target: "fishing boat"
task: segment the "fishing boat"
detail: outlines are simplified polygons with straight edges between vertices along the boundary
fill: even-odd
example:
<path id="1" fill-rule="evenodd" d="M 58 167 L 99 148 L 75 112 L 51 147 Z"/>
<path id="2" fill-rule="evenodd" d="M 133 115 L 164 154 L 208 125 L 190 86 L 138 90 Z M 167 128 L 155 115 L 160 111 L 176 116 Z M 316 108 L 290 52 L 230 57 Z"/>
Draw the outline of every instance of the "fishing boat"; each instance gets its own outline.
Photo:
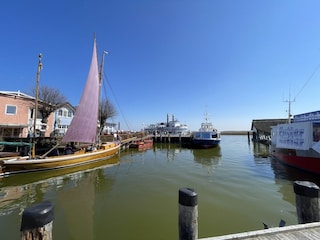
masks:
<path id="1" fill-rule="evenodd" d="M 206 114 L 205 121 L 206 122 L 201 123 L 201 127 L 200 127 L 199 131 L 193 132 L 192 137 L 192 146 L 195 148 L 210 148 L 215 147 L 219 145 L 221 140 L 221 136 L 220 132 L 216 129 L 214 127 L 212 123 L 208 121 L 208 118 Z"/>
<path id="2" fill-rule="evenodd" d="M 292 123 L 289 120 L 287 124 L 279 124 L 271 128 L 271 140 L 270 149 L 271 155 L 281 162 L 285 164 L 299 169 L 317 174 L 320 174 L 320 111 L 316 111 L 295 115 L 294 115 Z"/>
<path id="3" fill-rule="evenodd" d="M 33 136 L 32 152 L 31 156 L 17 157 L 0 161 L 0 165 L 1 169 L 0 176 L 22 173 L 49 170 L 76 166 L 88 164 L 98 161 L 102 161 L 115 155 L 119 152 L 120 147 L 120 143 L 115 141 L 113 142 L 99 143 L 98 126 L 98 113 L 100 97 L 100 87 L 103 59 L 101 65 L 100 72 L 99 74 L 96 43 L 96 38 L 94 42 L 92 58 L 88 76 L 81 99 L 71 123 L 61 142 L 42 156 L 35 156 L 35 140 L 36 136 Z M 64 155 L 48 156 L 58 148 L 60 144 L 68 145 L 72 146 L 72 143 L 80 143 L 89 145 L 91 148 L 81 148 L 74 152 L 69 149 Z M 37 114 L 38 94 L 38 88 L 40 73 L 42 68 L 41 55 L 39 55 L 39 59 L 37 75 L 35 111 Z M 33 121 L 36 122 L 36 113 Z"/>

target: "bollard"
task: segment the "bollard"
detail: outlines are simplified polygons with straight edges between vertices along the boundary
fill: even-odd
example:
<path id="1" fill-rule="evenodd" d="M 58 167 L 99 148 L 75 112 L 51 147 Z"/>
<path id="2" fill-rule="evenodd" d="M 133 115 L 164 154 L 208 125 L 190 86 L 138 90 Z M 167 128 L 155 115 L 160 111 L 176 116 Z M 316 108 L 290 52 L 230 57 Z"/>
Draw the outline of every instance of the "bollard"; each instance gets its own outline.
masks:
<path id="1" fill-rule="evenodd" d="M 52 202 L 47 201 L 37 204 L 33 205 L 23 211 L 21 226 L 20 232 L 21 230 L 21 239 L 24 240 L 52 240 L 52 227 L 54 215 L 53 210 L 54 208 Z"/>
<path id="2" fill-rule="evenodd" d="M 187 188 L 180 188 L 179 191 L 179 240 L 194 240 L 198 239 L 198 205 L 197 194 L 193 189 Z"/>
<path id="3" fill-rule="evenodd" d="M 319 191 L 319 187 L 315 184 L 311 182 L 305 181 L 295 181 L 294 184 L 294 191 L 296 195 L 296 206 L 298 219 L 298 223 L 301 224 L 307 223 L 316 222 L 320 221 Z"/>

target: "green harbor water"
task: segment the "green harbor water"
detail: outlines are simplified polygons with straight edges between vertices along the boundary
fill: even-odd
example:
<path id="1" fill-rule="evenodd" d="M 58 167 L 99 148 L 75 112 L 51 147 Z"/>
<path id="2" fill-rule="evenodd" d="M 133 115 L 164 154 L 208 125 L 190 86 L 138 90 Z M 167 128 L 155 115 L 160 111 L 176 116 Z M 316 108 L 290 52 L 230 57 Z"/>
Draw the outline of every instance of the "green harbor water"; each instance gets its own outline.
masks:
<path id="1" fill-rule="evenodd" d="M 119 164 L 109 166 L 104 163 L 94 164 L 89 167 L 12 176 L 0 180 L 0 225 L 1 239 L 20 239 L 20 224 L 23 210 L 33 204 L 48 200 L 54 204 L 53 239 L 72 239 L 76 240 L 101 239 L 178 239 L 178 190 L 184 187 L 192 188 L 198 193 L 198 206 L 199 216 L 198 220 L 199 238 L 263 229 L 263 223 L 277 227 L 281 219 L 285 220 L 287 225 L 297 224 L 293 180 L 309 180 L 319 185 L 317 177 L 285 166 L 268 157 L 268 146 L 250 142 L 247 136 L 223 136 L 220 147 L 212 149 L 186 149 L 177 144 L 154 144 L 153 148 L 146 151 L 139 151 L 135 149 L 127 149 L 111 160 L 119 160 Z"/>

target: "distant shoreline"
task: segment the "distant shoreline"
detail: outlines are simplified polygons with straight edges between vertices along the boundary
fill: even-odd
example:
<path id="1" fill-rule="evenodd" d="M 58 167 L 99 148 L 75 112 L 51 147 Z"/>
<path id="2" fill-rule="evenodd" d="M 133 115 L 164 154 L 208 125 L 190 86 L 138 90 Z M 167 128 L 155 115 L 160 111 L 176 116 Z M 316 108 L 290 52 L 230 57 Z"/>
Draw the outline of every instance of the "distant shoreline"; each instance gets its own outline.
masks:
<path id="1" fill-rule="evenodd" d="M 248 132 L 252 132 L 248 130 L 249 131 L 221 131 L 221 135 L 248 135 Z"/>

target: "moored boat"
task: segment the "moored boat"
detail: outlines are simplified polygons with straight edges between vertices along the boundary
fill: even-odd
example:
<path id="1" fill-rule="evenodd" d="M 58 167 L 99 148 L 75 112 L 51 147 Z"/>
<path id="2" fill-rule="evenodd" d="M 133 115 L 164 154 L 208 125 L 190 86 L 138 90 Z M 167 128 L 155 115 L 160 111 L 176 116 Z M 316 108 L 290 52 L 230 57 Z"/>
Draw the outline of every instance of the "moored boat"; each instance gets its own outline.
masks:
<path id="1" fill-rule="evenodd" d="M 169 120 L 169 116 L 167 113 L 167 121 L 154 124 L 151 124 L 145 128 L 144 129 L 148 134 L 152 134 L 157 135 L 155 134 L 166 135 L 168 134 L 173 135 L 186 135 L 190 134 L 190 129 L 189 131 L 188 125 L 180 123 L 180 121 L 175 118 L 173 114 L 171 120 Z"/>
<path id="2" fill-rule="evenodd" d="M 271 132 L 271 146 L 270 148 L 271 154 L 276 159 L 288 165 L 299 169 L 317 174 L 320 174 L 320 111 L 316 111 L 293 116 L 293 123 L 279 124 L 277 126 L 273 126 Z"/>
<path id="3" fill-rule="evenodd" d="M 139 139 L 141 140 L 134 141 L 134 142 L 130 144 L 130 148 L 136 148 L 140 150 L 144 150 L 149 149 L 153 147 L 153 139 Z"/>
<path id="4" fill-rule="evenodd" d="M 35 135 L 33 141 L 32 155 L 30 156 L 18 157 L 2 160 L 0 164 L 1 168 L 0 172 L 0 176 L 21 173 L 49 170 L 61 168 L 72 167 L 91 163 L 104 160 L 113 156 L 119 152 L 120 146 L 119 142 L 113 142 L 99 143 L 99 138 L 97 133 L 98 125 L 97 127 L 98 118 L 101 72 L 99 75 L 96 45 L 96 40 L 94 39 L 93 51 L 90 69 L 84 90 L 78 107 L 70 125 L 62 140 L 62 143 L 84 143 L 89 145 L 92 147 L 73 151 L 74 149 L 66 149 L 65 154 L 60 156 L 56 150 L 60 145 L 57 145 L 45 154 L 41 156 L 35 156 Z M 37 76 L 37 83 L 36 92 L 38 89 L 38 85 L 41 68 L 42 70 L 41 56 L 39 54 L 39 60 Z M 35 112 L 37 114 L 37 104 L 38 100 L 36 97 Z M 56 151 L 56 156 L 49 156 L 49 154 Z M 34 119 L 36 119 L 36 114 L 35 114 Z"/>
<path id="5" fill-rule="evenodd" d="M 199 131 L 193 132 L 192 137 L 192 143 L 193 147 L 198 148 L 210 148 L 218 146 L 220 144 L 221 138 L 220 132 L 216 129 L 214 127 L 212 123 L 208 121 L 208 117 L 206 115 L 205 120 L 205 122 L 201 123 L 201 127 L 200 127 Z"/>

